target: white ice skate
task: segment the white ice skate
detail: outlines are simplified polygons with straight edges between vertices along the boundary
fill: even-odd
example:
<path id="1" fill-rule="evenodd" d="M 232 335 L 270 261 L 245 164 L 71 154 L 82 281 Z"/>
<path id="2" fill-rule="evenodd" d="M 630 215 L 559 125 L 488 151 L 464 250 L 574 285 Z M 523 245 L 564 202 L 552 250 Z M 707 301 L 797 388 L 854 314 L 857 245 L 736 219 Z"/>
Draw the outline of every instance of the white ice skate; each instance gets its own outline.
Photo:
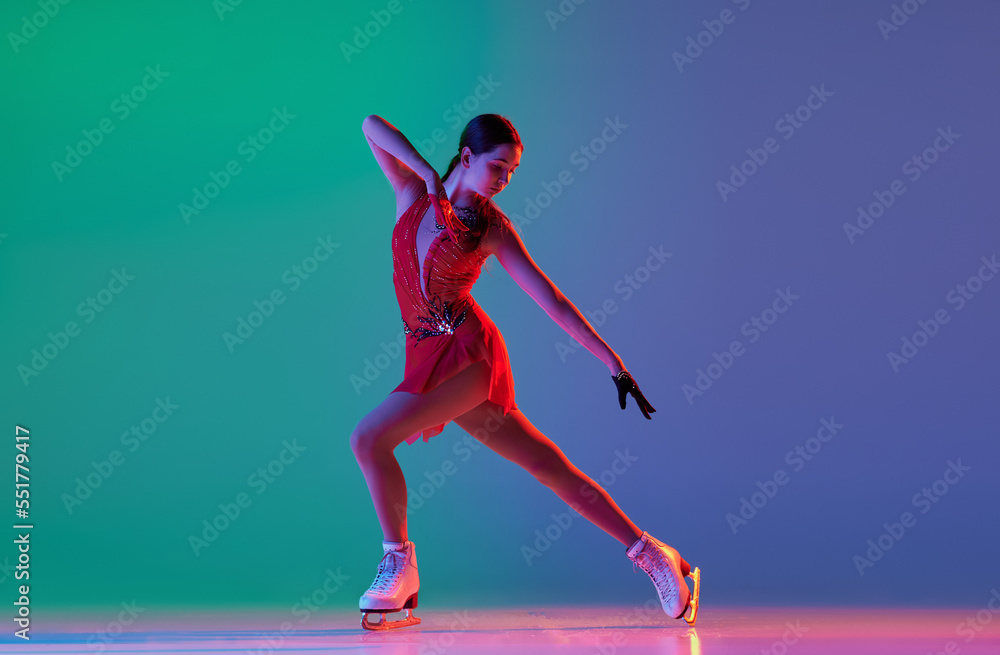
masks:
<path id="1" fill-rule="evenodd" d="M 359 606 L 363 616 L 361 622 L 362 627 L 369 630 L 384 630 L 418 624 L 422 620 L 412 615 L 412 610 L 417 606 L 419 582 L 414 543 L 408 541 L 400 543 L 383 541 L 384 556 L 379 566 L 375 580 L 367 591 L 360 597 Z M 386 621 L 385 614 L 406 610 L 406 618 L 395 621 Z M 381 615 L 378 623 L 370 623 L 367 618 L 373 612 Z"/>
<path id="2" fill-rule="evenodd" d="M 643 532 L 641 536 L 627 551 L 627 555 L 634 565 L 638 564 L 651 578 L 657 590 L 664 612 L 675 619 L 683 617 L 687 624 L 693 626 L 697 616 L 700 587 L 700 569 L 696 568 L 692 572 L 690 567 L 676 550 Z M 693 591 L 689 590 L 685 578 L 691 576 L 694 584 Z"/>

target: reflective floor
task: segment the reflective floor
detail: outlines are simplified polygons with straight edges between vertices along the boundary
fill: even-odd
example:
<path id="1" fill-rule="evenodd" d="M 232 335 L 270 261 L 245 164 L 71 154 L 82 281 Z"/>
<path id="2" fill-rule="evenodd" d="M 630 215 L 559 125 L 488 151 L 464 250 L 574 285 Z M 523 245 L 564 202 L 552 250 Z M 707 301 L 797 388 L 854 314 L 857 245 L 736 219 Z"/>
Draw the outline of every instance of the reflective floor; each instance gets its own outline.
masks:
<path id="1" fill-rule="evenodd" d="M 30 644 L 12 636 L 10 627 L 0 638 L 0 652 L 65 653 L 129 652 L 188 653 L 364 653 L 422 655 L 453 653 L 588 653 L 597 655 L 646 654 L 819 654 L 1000 655 L 1000 618 L 989 608 L 944 609 L 776 607 L 772 608 L 702 606 L 695 629 L 666 617 L 657 606 L 648 606 L 445 609 L 437 607 L 419 608 L 415 613 L 423 623 L 383 633 L 360 629 L 360 612 L 320 612 L 303 619 L 285 611 L 265 612 L 158 613 L 148 609 L 133 619 L 122 611 L 128 626 L 103 614 L 100 619 L 82 615 L 35 617 Z"/>

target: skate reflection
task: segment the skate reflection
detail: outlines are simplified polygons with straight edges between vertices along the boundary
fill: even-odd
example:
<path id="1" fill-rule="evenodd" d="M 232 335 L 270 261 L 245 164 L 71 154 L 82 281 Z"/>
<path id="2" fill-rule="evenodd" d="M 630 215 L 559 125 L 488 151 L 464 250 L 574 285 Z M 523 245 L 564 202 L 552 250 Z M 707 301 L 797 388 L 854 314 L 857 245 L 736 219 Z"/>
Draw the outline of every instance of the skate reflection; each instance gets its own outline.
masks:
<path id="1" fill-rule="evenodd" d="M 699 637 L 695 628 L 689 628 L 689 629 L 686 635 L 690 640 L 690 650 L 689 648 L 690 655 L 701 655 L 701 642 Z"/>

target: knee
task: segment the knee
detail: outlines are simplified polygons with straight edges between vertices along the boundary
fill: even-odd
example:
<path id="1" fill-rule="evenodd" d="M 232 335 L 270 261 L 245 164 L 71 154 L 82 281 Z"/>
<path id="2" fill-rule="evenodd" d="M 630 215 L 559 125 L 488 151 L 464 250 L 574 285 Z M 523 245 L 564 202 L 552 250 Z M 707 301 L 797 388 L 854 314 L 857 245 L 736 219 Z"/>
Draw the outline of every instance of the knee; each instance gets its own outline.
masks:
<path id="1" fill-rule="evenodd" d="M 360 424 L 352 431 L 350 438 L 350 446 L 356 458 L 359 462 L 370 460 L 378 451 L 379 447 L 379 433 Z"/>

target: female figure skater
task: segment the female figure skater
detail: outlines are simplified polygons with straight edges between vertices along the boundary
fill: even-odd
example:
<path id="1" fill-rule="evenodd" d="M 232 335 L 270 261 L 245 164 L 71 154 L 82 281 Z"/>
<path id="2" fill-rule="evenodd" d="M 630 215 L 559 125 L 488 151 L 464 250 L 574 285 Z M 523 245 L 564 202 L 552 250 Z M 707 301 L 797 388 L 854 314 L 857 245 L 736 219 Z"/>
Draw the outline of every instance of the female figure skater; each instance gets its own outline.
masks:
<path id="1" fill-rule="evenodd" d="M 393 451 L 403 441 L 430 440 L 451 420 L 494 451 L 528 470 L 536 479 L 625 546 L 627 556 L 651 576 L 666 614 L 695 624 L 700 577 L 674 549 L 637 528 L 604 490 L 569 461 L 560 449 L 525 417 L 515 404 L 513 378 L 504 341 L 497 327 L 469 294 L 484 262 L 492 253 L 514 280 L 563 328 L 610 368 L 622 410 L 630 393 L 647 420 L 654 411 L 619 358 L 582 315 L 536 265 L 508 219 L 491 199 L 509 184 L 524 150 L 518 133 L 507 119 L 494 113 L 473 117 L 461 134 L 458 150 L 442 180 L 397 128 L 375 114 L 365 117 L 362 127 L 374 157 L 394 188 L 398 210 L 392 241 L 394 284 L 406 335 L 405 380 L 356 425 L 350 444 L 364 475 L 384 536 L 384 555 L 373 583 L 360 599 L 363 628 L 384 629 L 420 623 L 411 610 L 417 606 L 419 583 L 414 544 L 407 539 L 405 480 Z M 385 614 L 406 609 L 406 619 L 386 623 Z M 378 624 L 368 623 L 369 612 L 382 615 Z M 684 578 L 690 575 L 695 583 L 691 592 Z"/>

